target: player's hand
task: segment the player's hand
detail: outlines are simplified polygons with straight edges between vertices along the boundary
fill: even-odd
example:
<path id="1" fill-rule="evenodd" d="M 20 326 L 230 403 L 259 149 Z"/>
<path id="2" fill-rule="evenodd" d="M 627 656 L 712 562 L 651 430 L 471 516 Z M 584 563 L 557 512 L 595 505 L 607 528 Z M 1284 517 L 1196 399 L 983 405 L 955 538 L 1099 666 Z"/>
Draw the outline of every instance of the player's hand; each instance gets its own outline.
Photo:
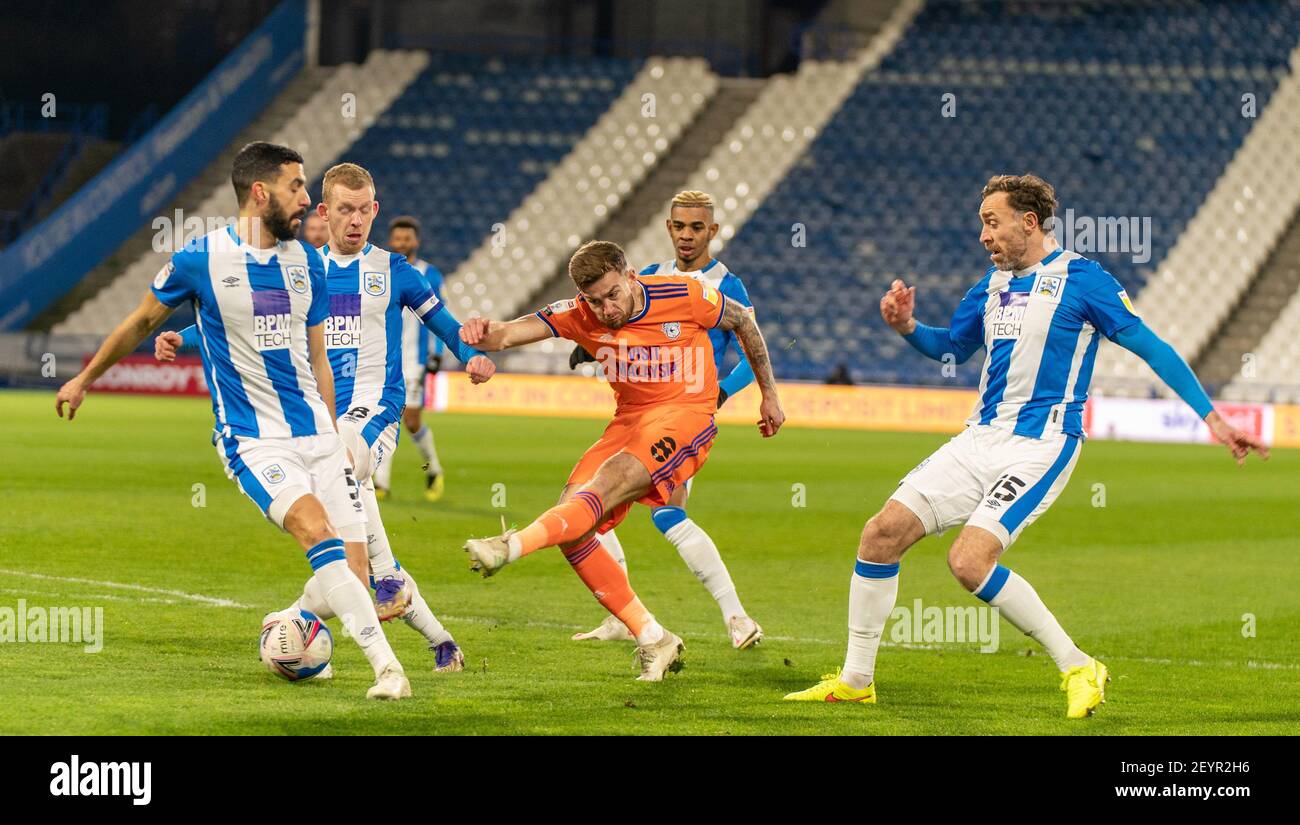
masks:
<path id="1" fill-rule="evenodd" d="M 1227 446 L 1240 467 L 1244 465 L 1246 458 L 1252 450 L 1258 453 L 1262 459 L 1267 460 L 1269 456 L 1269 448 L 1261 441 L 1232 426 L 1222 419 L 1217 411 L 1213 411 L 1206 417 L 1206 422 L 1215 438 Z"/>
<path id="2" fill-rule="evenodd" d="M 441 354 L 431 353 L 428 357 L 425 366 L 426 372 L 429 374 L 437 374 L 440 370 L 442 358 Z"/>
<path id="3" fill-rule="evenodd" d="M 909 334 L 915 330 L 915 321 L 913 315 L 915 304 L 915 287 L 907 287 L 902 280 L 896 279 L 891 285 L 890 290 L 881 298 L 880 309 L 882 317 L 889 326 L 901 334 Z"/>
<path id="4" fill-rule="evenodd" d="M 477 345 L 488 333 L 490 329 L 491 321 L 488 319 L 476 316 L 468 319 L 461 325 L 460 336 L 462 341 L 472 346 Z"/>
<path id="5" fill-rule="evenodd" d="M 182 337 L 177 331 L 165 331 L 157 336 L 155 340 L 155 359 L 162 362 L 171 362 L 175 360 L 178 351 L 183 343 Z"/>
<path id="6" fill-rule="evenodd" d="M 576 345 L 569 356 L 569 369 L 574 370 L 582 363 L 597 361 L 595 357 L 580 345 Z"/>
<path id="7" fill-rule="evenodd" d="M 763 397 L 760 407 L 760 419 L 757 423 L 761 434 L 765 438 L 774 436 L 783 424 L 785 420 L 785 415 L 778 398 L 773 395 Z"/>
<path id="8" fill-rule="evenodd" d="M 487 382 L 495 374 L 496 366 L 494 362 L 485 356 L 480 355 L 471 358 L 465 367 L 465 372 L 470 376 L 472 384 L 476 385 Z"/>
<path id="9" fill-rule="evenodd" d="M 56 411 L 60 418 L 64 417 L 63 406 L 66 402 L 69 407 L 67 417 L 69 421 L 75 418 L 76 411 L 83 403 L 86 391 L 79 378 L 74 378 L 63 385 L 56 395 Z"/>

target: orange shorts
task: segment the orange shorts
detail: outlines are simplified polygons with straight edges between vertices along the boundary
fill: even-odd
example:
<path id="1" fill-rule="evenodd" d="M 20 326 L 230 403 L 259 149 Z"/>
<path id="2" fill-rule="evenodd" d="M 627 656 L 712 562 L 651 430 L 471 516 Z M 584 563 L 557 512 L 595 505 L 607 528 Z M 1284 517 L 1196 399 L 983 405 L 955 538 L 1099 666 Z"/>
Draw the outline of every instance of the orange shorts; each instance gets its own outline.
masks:
<path id="1" fill-rule="evenodd" d="M 580 486 L 591 480 L 604 462 L 619 452 L 627 452 L 641 462 L 651 474 L 651 489 L 639 502 L 654 507 L 667 505 L 672 492 L 696 474 L 704 464 L 717 431 L 712 414 L 665 406 L 655 406 L 632 412 L 617 414 L 597 442 L 586 451 L 569 476 L 567 485 Z M 612 529 L 625 518 L 631 506 L 631 501 L 606 512 L 606 519 L 596 528 L 602 533 Z"/>

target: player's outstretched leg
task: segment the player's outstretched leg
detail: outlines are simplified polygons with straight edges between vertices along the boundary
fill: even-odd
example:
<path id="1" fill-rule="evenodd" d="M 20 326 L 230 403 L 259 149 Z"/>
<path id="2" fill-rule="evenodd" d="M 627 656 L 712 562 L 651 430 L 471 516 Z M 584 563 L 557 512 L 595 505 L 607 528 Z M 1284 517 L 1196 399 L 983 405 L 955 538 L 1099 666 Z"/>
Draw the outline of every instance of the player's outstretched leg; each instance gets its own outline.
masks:
<path id="1" fill-rule="evenodd" d="M 351 637 L 359 644 L 374 669 L 376 681 L 366 694 L 369 699 L 399 699 L 411 696 L 410 687 L 403 670 L 385 636 L 369 595 L 348 566 L 342 539 L 338 537 L 330 523 L 323 505 L 313 494 L 300 497 L 289 507 L 282 520 L 283 526 L 306 551 L 320 595 L 334 615 L 340 618 Z"/>
<path id="2" fill-rule="evenodd" d="M 1109 678 L 1107 667 L 1078 648 L 1030 584 L 1023 578 L 997 562 L 1004 548 L 1000 537 L 980 527 L 967 525 L 949 550 L 948 563 L 957 580 L 977 597 L 994 607 L 1017 629 L 1039 642 L 1053 659 L 1061 675 L 1060 689 L 1067 693 L 1067 718 L 1084 718 L 1092 714 L 1105 700 L 1105 685 Z"/>
<path id="3" fill-rule="evenodd" d="M 894 607 L 897 598 L 899 562 L 908 548 L 925 535 L 925 529 L 918 517 L 903 504 L 890 499 L 881 511 L 867 522 L 862 533 L 850 585 L 847 651 L 843 667 L 837 673 L 825 675 L 816 686 L 784 696 L 789 701 L 813 701 L 874 703 L 876 699 L 874 680 L 875 661 L 885 624 Z"/>
<path id="4" fill-rule="evenodd" d="M 676 549 L 687 566 L 717 602 L 732 640 L 733 648 L 740 650 L 750 649 L 763 639 L 762 628 L 744 610 L 731 577 L 716 545 L 708 534 L 687 515 L 683 506 L 656 507 L 652 512 L 652 522 Z"/>
<path id="5" fill-rule="evenodd" d="M 380 515 L 376 493 L 368 479 L 360 485 L 359 493 L 366 515 L 369 537 L 368 550 L 377 614 L 382 622 L 399 617 L 410 627 L 425 637 L 435 658 L 435 672 L 456 672 L 464 669 L 464 656 L 451 634 L 440 622 L 423 597 L 411 572 L 400 565 L 395 558 Z"/>
<path id="6" fill-rule="evenodd" d="M 642 604 L 628 582 L 626 573 L 595 537 L 595 529 L 606 521 L 607 506 L 610 512 L 645 495 L 650 488 L 651 477 L 642 462 L 626 452 L 619 452 L 601 464 L 594 477 L 577 489 L 566 487 L 559 503 L 523 529 L 484 539 L 472 539 L 463 546 L 470 558 L 470 568 L 486 577 L 494 574 L 507 564 L 545 547 L 560 544 L 572 566 L 606 609 L 619 618 L 636 637 L 642 681 L 661 681 L 665 672 L 680 670 L 680 654 L 684 646 L 680 638 L 663 628 Z"/>

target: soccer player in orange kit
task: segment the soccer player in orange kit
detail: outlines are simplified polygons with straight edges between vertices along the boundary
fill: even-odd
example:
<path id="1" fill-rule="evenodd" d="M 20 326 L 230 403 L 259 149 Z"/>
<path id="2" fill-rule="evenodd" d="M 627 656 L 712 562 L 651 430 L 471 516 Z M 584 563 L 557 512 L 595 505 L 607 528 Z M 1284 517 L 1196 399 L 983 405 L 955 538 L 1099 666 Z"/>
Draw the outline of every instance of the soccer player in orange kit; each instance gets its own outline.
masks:
<path id="1" fill-rule="evenodd" d="M 785 421 L 766 346 L 751 312 L 698 279 L 688 276 L 636 275 L 618 244 L 592 240 L 576 251 L 568 266 L 579 295 L 507 323 L 472 317 L 462 327 L 461 340 L 484 351 L 496 351 L 555 337 L 568 338 L 594 354 L 616 395 L 616 414 L 599 440 L 582 457 L 570 475 L 558 504 L 521 530 L 465 543 L 472 569 L 489 576 L 525 555 L 556 544 L 605 609 L 620 619 L 636 639 L 641 681 L 661 681 L 665 672 L 679 670 L 683 640 L 660 625 L 635 594 L 622 567 L 602 547 L 595 535 L 619 524 L 635 501 L 663 507 L 673 492 L 702 468 L 715 435 L 718 380 L 708 331 L 714 327 L 734 331 L 754 372 L 762 397 L 758 426 L 763 437 L 773 437 Z"/>

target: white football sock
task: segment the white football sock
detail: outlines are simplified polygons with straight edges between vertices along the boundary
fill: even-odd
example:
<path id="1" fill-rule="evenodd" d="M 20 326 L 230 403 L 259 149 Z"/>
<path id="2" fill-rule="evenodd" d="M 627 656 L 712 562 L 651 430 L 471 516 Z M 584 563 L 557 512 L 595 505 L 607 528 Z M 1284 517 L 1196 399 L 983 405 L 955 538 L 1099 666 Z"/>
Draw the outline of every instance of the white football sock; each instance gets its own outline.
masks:
<path id="1" fill-rule="evenodd" d="M 618 563 L 626 571 L 627 566 L 624 552 L 620 541 L 613 529 L 607 532 L 596 536 L 605 549 Z"/>
<path id="2" fill-rule="evenodd" d="M 398 565 L 391 548 L 381 516 L 372 480 L 367 480 L 359 485 L 359 495 L 364 510 L 368 535 L 367 551 L 369 556 L 371 573 L 377 579 L 392 575 L 397 571 Z"/>
<path id="3" fill-rule="evenodd" d="M 647 621 L 643 626 L 642 632 L 636 635 L 636 641 L 638 646 L 652 645 L 657 643 L 662 640 L 665 634 L 665 630 L 657 621 L 653 616 L 649 616 Z"/>
<path id="4" fill-rule="evenodd" d="M 435 447 L 432 433 L 428 425 L 422 425 L 419 431 L 412 435 L 412 439 L 419 449 L 428 466 L 426 473 L 432 475 L 437 475 L 443 472 Z"/>
<path id="5" fill-rule="evenodd" d="M 323 621 L 336 617 L 321 594 L 318 580 L 314 575 L 304 583 L 302 595 L 290 606 L 289 610 L 307 611 L 315 615 Z"/>
<path id="6" fill-rule="evenodd" d="M 666 531 L 664 535 L 673 544 L 688 567 L 711 594 L 721 610 L 724 622 L 735 616 L 746 615 L 728 571 L 714 542 L 706 532 L 690 519 L 686 518 Z"/>
<path id="7" fill-rule="evenodd" d="M 391 479 L 392 469 L 396 448 L 384 457 L 373 471 L 372 478 L 373 485 L 386 489 L 391 489 Z"/>
<path id="8" fill-rule="evenodd" d="M 1086 665 L 1090 658 L 1076 646 L 1030 584 L 1018 574 L 999 564 L 995 566 L 973 594 L 1000 610 L 1000 614 L 1019 630 L 1039 642 L 1054 660 L 1059 671 L 1063 672 L 1074 666 Z"/>
<path id="9" fill-rule="evenodd" d="M 448 641 L 452 641 L 453 637 L 439 621 L 422 596 L 410 571 L 405 569 L 401 570 L 411 594 L 411 605 L 401 618 L 412 628 L 423 635 L 428 641 L 431 648 Z"/>
<path id="10" fill-rule="evenodd" d="M 848 644 L 841 676 L 843 682 L 853 689 L 862 689 L 873 681 L 875 662 L 884 627 L 896 603 L 899 581 L 898 564 L 878 564 L 857 559 L 851 580 L 849 601 Z"/>
<path id="11" fill-rule="evenodd" d="M 397 664 L 397 659 L 383 632 L 370 593 L 357 579 L 341 556 L 343 548 L 339 546 L 340 557 L 316 567 L 314 577 L 318 580 L 320 592 L 331 610 L 340 620 L 347 634 L 357 641 L 370 662 L 377 677 L 388 665 Z"/>

